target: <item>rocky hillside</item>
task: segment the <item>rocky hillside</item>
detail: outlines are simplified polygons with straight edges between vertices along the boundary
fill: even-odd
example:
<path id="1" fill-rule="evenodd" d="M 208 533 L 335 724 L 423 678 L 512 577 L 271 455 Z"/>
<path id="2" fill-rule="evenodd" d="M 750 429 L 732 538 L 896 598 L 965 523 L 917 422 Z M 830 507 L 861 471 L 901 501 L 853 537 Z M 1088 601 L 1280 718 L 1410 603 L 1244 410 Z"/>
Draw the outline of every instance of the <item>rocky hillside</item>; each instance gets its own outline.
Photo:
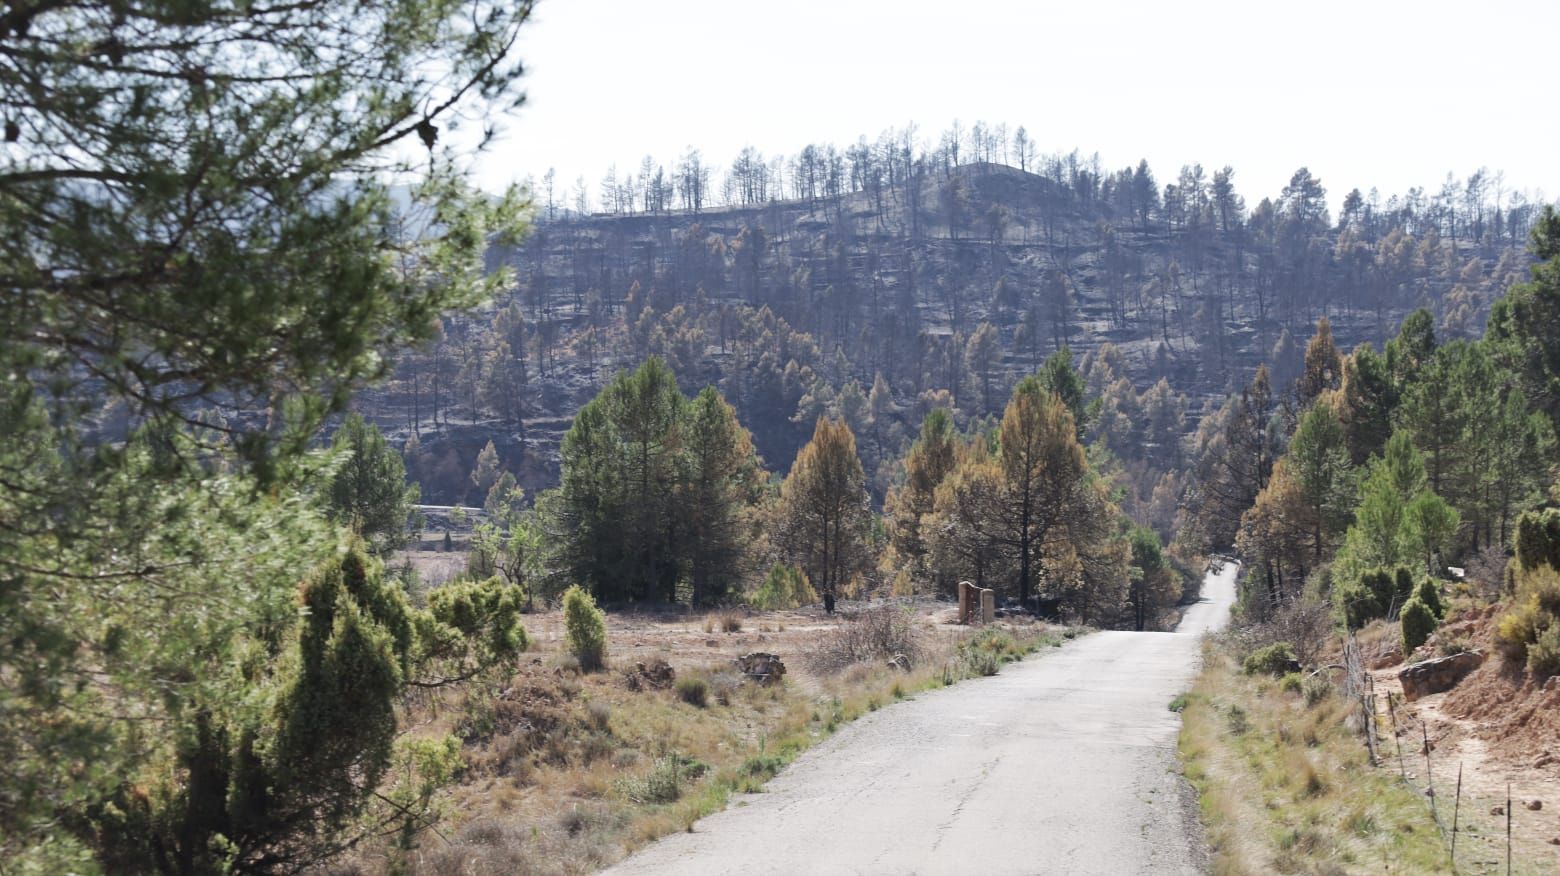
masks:
<path id="1" fill-rule="evenodd" d="M 1337 219 L 1328 214 L 1323 184 L 1302 169 L 1281 195 L 1247 208 L 1225 170 L 1208 183 L 1199 167 L 1160 190 L 1145 165 L 1112 174 L 1060 162 L 1037 174 L 989 162 L 940 168 L 920 160 L 899 174 L 824 196 L 714 209 L 542 218 L 519 248 L 491 251 L 491 264 L 514 269 L 515 293 L 477 313 L 449 317 L 442 341 L 401 361 L 393 380 L 361 402 L 367 414 L 404 438 L 418 432 L 413 465 L 430 501 L 459 502 L 475 455 L 489 439 L 529 491 L 556 483 L 556 449 L 573 413 L 615 370 L 654 354 L 667 358 L 688 390 L 714 382 L 735 406 L 770 467 L 784 472 L 818 412 L 844 415 L 887 460 L 906 441 L 928 404 L 954 404 L 965 423 L 996 412 L 1014 380 L 1063 345 L 1082 357 L 1106 352 L 1112 378 L 1126 377 L 1141 391 L 1162 378 L 1186 398 L 1186 428 L 1262 361 L 1271 363 L 1281 387 L 1293 379 L 1306 338 L 1325 315 L 1343 349 L 1388 338 L 1412 308 L 1430 308 L 1444 336 L 1477 335 L 1490 303 L 1512 282 L 1526 278 L 1526 213 L 1502 212 L 1498 206 L 1348 195 Z"/>

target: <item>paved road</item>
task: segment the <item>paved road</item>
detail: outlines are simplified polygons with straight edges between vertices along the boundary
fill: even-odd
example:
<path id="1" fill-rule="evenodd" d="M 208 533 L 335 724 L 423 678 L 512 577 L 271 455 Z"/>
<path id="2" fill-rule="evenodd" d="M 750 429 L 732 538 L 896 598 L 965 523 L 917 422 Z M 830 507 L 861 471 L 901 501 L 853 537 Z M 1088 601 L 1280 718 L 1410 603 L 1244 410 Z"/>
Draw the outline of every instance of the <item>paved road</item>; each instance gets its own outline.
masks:
<path id="1" fill-rule="evenodd" d="M 606 872 L 614 874 L 786 874 L 885 873 L 1160 874 L 1204 872 L 1207 860 L 1191 791 L 1177 773 L 1175 742 L 1179 721 L 1166 704 L 1188 686 L 1198 663 L 1200 632 L 1224 626 L 1233 599 L 1234 565 L 1204 583 L 1203 600 L 1189 610 L 1177 633 L 1100 632 L 1005 669 L 996 677 L 965 682 L 865 716 L 802 756 L 768 785 L 767 793 L 744 796 L 724 811 L 697 822 L 692 833 L 671 835 Z"/>

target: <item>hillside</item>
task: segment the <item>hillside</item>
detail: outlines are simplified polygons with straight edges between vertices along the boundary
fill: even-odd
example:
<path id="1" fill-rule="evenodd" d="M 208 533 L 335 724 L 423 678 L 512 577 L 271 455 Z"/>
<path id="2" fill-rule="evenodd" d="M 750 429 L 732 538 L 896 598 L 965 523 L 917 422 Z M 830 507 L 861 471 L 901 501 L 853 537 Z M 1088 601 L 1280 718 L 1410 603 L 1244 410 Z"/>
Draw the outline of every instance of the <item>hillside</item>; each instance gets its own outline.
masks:
<path id="1" fill-rule="evenodd" d="M 1110 345 L 1111 378 L 1127 377 L 1140 393 L 1161 378 L 1186 398 L 1182 429 L 1193 430 L 1202 414 L 1266 360 L 1282 390 L 1298 375 L 1301 349 L 1319 317 L 1328 317 L 1340 348 L 1386 341 L 1411 309 L 1429 308 L 1444 338 L 1479 335 L 1491 301 L 1528 271 L 1524 247 L 1532 210 L 1483 203 L 1475 176 L 1467 198 L 1348 196 L 1336 221 L 1327 213 L 1324 184 L 1302 169 L 1282 194 L 1247 208 L 1226 168 L 1208 179 L 1194 167 L 1160 190 L 1146 165 L 1107 174 L 1073 156 L 1051 159 L 1040 174 L 989 162 L 939 166 L 929 157 L 899 167 L 890 160 L 831 195 L 826 185 L 795 199 L 693 210 L 578 215 L 538 209 L 537 223 L 519 248 L 489 250 L 488 266 L 514 269 L 514 291 L 476 314 L 446 317 L 444 337 L 401 360 L 392 381 L 361 399 L 360 407 L 388 431 L 420 435 L 413 467 L 429 502 L 461 502 L 476 454 L 489 439 L 529 492 L 557 483 L 557 448 L 574 412 L 616 371 L 652 354 L 666 357 L 688 391 L 713 382 L 734 405 L 769 467 L 784 472 L 819 411 L 841 413 L 870 432 L 869 472 L 901 448 L 935 395 L 945 390 L 963 422 L 997 412 L 1013 381 L 1063 345 L 1084 357 Z"/>

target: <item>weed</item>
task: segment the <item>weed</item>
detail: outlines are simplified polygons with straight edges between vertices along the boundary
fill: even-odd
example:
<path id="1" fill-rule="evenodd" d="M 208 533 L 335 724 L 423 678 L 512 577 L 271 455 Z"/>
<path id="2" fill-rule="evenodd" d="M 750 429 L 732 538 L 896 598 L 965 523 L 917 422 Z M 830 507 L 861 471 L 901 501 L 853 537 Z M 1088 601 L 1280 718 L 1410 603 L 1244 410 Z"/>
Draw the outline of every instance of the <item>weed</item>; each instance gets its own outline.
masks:
<path id="1" fill-rule="evenodd" d="M 1235 735 L 1241 735 L 1247 732 L 1249 728 L 1249 721 L 1246 711 L 1239 705 L 1230 704 L 1226 710 L 1226 721 L 1230 732 Z"/>
<path id="2" fill-rule="evenodd" d="M 704 678 L 686 675 L 677 679 L 675 683 L 675 690 L 678 698 L 684 702 L 702 709 L 707 705 L 709 684 Z"/>
<path id="3" fill-rule="evenodd" d="M 1468 639 L 1463 636 L 1456 636 L 1440 642 L 1438 645 L 1438 650 L 1442 656 L 1451 656 L 1471 651 L 1472 647 Z"/>
<path id="4" fill-rule="evenodd" d="M 680 799 L 684 782 L 695 781 L 708 770 L 707 765 L 674 752 L 657 760 L 649 772 L 641 777 L 632 777 L 619 780 L 616 788 L 627 799 L 636 803 L 670 803 Z"/>
<path id="5" fill-rule="evenodd" d="M 598 731 L 605 733 L 610 733 L 611 706 L 604 702 L 594 701 L 587 706 L 587 716 L 591 727 Z"/>
<path id="6" fill-rule="evenodd" d="M 1326 677 L 1320 675 L 1308 677 L 1303 684 L 1303 693 L 1307 708 L 1313 708 L 1326 700 L 1333 693 L 1333 687 L 1331 683 Z"/>
<path id="7" fill-rule="evenodd" d="M 745 779 L 755 780 L 760 783 L 776 775 L 786 764 L 785 758 L 777 755 L 758 755 L 749 758 L 743 763 L 740 769 L 740 773 Z"/>
<path id="8" fill-rule="evenodd" d="M 1168 707 L 1169 711 L 1177 713 L 1183 712 L 1189 703 L 1189 694 L 1185 693 L 1180 693 L 1169 702 Z"/>

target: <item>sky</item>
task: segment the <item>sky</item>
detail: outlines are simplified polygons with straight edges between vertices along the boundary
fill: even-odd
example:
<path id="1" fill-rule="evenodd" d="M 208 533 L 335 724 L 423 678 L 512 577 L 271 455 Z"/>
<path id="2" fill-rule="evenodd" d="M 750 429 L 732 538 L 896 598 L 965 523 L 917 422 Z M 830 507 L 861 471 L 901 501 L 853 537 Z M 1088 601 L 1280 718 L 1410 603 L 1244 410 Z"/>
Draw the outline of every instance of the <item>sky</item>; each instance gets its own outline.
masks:
<path id="1" fill-rule="evenodd" d="M 1505 187 L 1560 195 L 1560 118 L 1551 84 L 1560 42 L 1560 2 L 1546 0 L 1461 2 L 1373 0 L 1127 2 L 831 0 L 541 0 L 520 43 L 527 103 L 500 122 L 502 136 L 476 164 L 480 183 L 494 189 L 555 167 L 561 186 L 584 174 L 593 197 L 609 164 L 633 173 L 646 153 L 669 166 L 690 146 L 723 169 L 744 145 L 792 155 L 808 142 L 846 144 L 913 121 L 930 142 L 954 120 L 1024 125 L 1043 152 L 1098 152 L 1106 169 L 1148 160 L 1162 185 L 1186 163 L 1235 167 L 1237 187 L 1251 203 L 1276 194 L 1301 165 L 1321 178 L 1335 206 L 1351 187 L 1398 194 L 1415 185 L 1437 190 L 1449 171 L 1462 178 L 1481 167 L 1504 172 Z"/>

